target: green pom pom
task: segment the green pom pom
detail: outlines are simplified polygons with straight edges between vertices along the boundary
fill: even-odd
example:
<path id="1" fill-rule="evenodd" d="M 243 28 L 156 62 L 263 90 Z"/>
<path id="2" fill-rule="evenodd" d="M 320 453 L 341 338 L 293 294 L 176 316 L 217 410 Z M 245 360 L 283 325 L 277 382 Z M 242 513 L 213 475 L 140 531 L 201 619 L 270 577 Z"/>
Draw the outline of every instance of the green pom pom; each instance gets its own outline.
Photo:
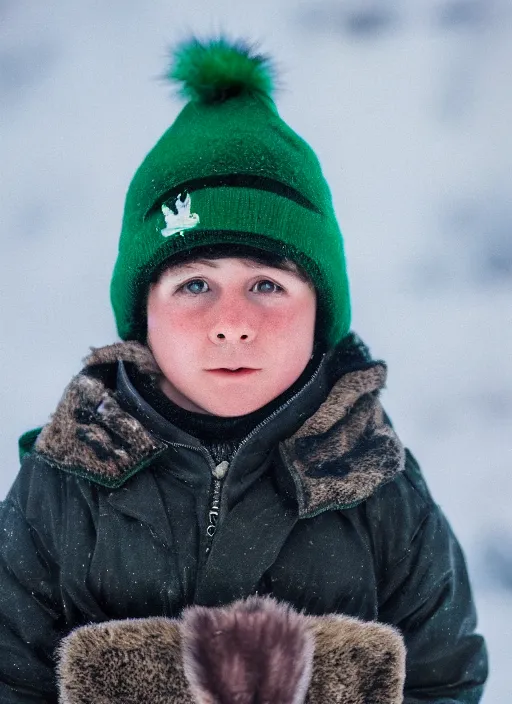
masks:
<path id="1" fill-rule="evenodd" d="M 274 87 L 274 69 L 269 58 L 256 52 L 253 47 L 241 40 L 231 42 L 224 38 L 202 42 L 195 38 L 180 44 L 173 53 L 173 62 L 166 75 L 167 79 L 180 85 L 180 94 L 187 99 L 207 103 L 222 102 L 230 98 L 243 94 L 259 93 L 271 98 Z"/>

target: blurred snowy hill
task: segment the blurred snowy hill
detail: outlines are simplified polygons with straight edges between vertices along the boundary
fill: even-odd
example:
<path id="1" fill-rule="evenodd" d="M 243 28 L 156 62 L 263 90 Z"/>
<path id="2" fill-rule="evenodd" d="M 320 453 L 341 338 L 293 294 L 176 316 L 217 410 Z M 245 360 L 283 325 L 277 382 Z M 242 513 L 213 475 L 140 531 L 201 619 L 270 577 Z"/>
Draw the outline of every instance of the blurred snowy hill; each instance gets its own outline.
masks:
<path id="1" fill-rule="evenodd" d="M 484 703 L 505 702 L 512 694 L 509 660 L 512 635 L 512 157 L 511 120 L 512 0 L 261 0 L 257 3 L 193 0 L 187 3 L 129 0 L 66 2 L 62 0 L 0 0 L 0 288 L 1 500 L 17 473 L 17 438 L 22 432 L 45 422 L 88 349 L 117 339 L 108 294 L 126 188 L 137 166 L 182 106 L 158 79 L 166 64 L 167 46 L 193 33 L 203 36 L 222 31 L 260 41 L 263 50 L 276 57 L 283 85 L 276 99 L 282 116 L 317 151 L 329 183 L 345 239 L 354 308 L 353 327 L 389 367 L 388 387 L 382 399 L 402 439 L 419 460 L 434 495 L 447 514 L 466 551 L 479 605 L 481 628 L 490 641 L 492 672 Z"/>

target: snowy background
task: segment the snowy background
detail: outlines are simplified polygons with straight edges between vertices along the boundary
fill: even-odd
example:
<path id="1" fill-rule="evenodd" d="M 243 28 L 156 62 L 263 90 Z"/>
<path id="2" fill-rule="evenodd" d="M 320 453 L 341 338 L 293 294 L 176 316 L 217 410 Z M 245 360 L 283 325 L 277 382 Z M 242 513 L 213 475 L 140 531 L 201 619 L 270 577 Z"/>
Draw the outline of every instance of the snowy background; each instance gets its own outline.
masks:
<path id="1" fill-rule="evenodd" d="M 277 0 L 239 1 L 89 0 L 0 0 L 0 376 L 1 452 L 0 499 L 5 495 L 17 472 L 17 437 L 27 429 L 44 423 L 91 345 L 101 346 L 117 339 L 107 296 L 126 190 L 133 172 L 182 106 L 158 79 L 166 65 L 167 46 L 195 32 L 202 36 L 222 31 L 260 41 L 262 49 L 276 57 L 283 87 L 276 99 L 283 118 L 314 147 L 322 162 L 345 238 L 354 307 L 353 327 L 389 367 L 388 387 L 382 399 L 401 437 L 419 459 L 434 495 L 447 514 L 466 551 L 480 615 L 480 630 L 488 637 L 492 669 L 484 704 L 509 702 L 512 695 L 511 649 L 512 635 L 512 331 L 512 81 L 512 2 L 508 0 Z"/>

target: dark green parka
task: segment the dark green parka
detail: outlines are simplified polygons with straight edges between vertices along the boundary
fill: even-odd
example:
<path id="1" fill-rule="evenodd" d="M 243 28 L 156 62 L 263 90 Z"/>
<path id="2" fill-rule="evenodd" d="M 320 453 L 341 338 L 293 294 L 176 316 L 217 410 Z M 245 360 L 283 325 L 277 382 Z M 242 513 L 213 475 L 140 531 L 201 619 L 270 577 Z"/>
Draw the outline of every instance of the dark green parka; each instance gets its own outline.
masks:
<path id="1" fill-rule="evenodd" d="M 57 410 L 23 460 L 20 472 L 0 511 L 0 703 L 56 702 L 55 648 L 73 628 L 91 622 L 154 616 L 177 617 L 187 604 L 218 606 L 255 593 L 272 595 L 310 614 L 340 613 L 394 625 L 402 632 L 407 650 L 405 702 L 478 702 L 488 672 L 484 640 L 474 633 L 476 618 L 463 554 L 443 514 L 430 495 L 415 459 L 400 443 L 377 398 L 386 380 L 386 366 L 358 350 L 336 349 L 325 355 L 307 383 L 244 438 L 231 461 L 217 463 L 199 440 L 164 419 L 149 406 L 131 384 L 127 368 L 149 377 L 158 373 L 148 349 L 137 343 L 121 343 L 94 351 L 67 388 Z"/>

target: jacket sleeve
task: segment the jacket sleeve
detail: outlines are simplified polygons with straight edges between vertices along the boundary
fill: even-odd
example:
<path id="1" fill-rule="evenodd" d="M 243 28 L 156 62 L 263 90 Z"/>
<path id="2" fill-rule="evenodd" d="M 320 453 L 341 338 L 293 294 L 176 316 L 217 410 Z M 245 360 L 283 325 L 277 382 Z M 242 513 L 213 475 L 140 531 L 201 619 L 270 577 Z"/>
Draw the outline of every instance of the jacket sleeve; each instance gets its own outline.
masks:
<path id="1" fill-rule="evenodd" d="M 54 704 L 58 701 L 55 677 L 54 650 L 62 636 L 62 610 L 59 603 L 58 590 L 59 581 L 58 566 L 50 551 L 47 537 L 32 526 L 20 499 L 19 487 L 22 480 L 19 475 L 6 500 L 0 504 L 0 701 L 4 704 L 17 704 L 35 702 L 39 704 Z M 39 525 L 50 528 L 53 519 L 49 504 L 39 504 Z M 25 493 L 30 496 L 31 487 L 25 477 Z"/>
<path id="2" fill-rule="evenodd" d="M 380 605 L 379 620 L 394 624 L 400 629 L 404 637 L 407 653 L 406 663 L 405 704 L 461 704 L 475 704 L 480 701 L 487 674 L 487 653 L 483 638 L 475 633 L 476 614 L 464 556 L 457 540 L 441 510 L 432 499 L 414 457 L 407 450 L 407 467 L 404 479 L 423 507 L 421 520 L 409 537 L 404 551 L 386 571 L 380 587 Z"/>

